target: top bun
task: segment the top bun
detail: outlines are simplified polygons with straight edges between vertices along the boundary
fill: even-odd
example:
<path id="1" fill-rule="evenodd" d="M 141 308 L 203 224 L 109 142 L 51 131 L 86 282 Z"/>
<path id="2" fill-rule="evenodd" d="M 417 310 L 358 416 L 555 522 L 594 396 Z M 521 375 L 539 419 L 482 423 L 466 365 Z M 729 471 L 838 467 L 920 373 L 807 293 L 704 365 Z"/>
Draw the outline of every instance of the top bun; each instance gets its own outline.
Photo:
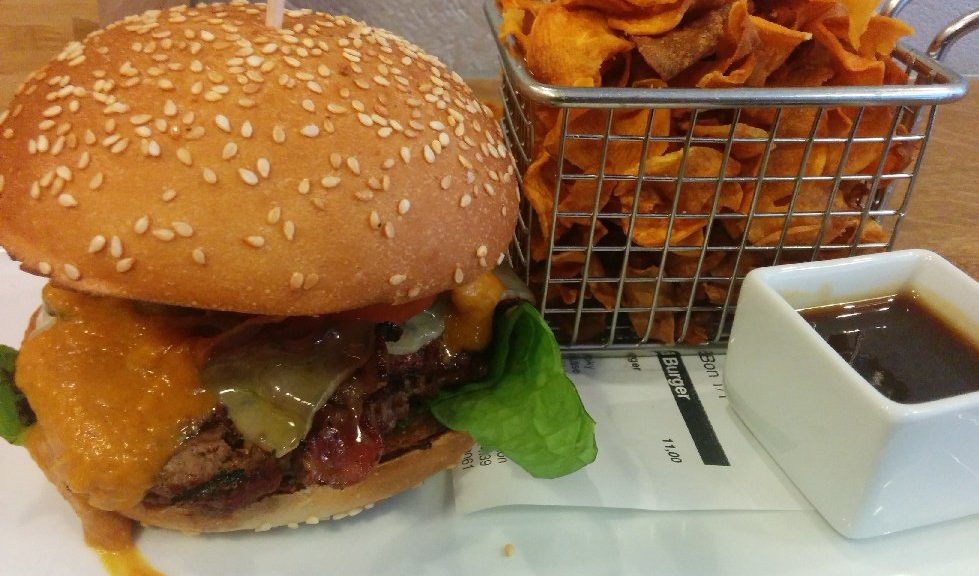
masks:
<path id="1" fill-rule="evenodd" d="M 65 48 L 58 57 L 27 80 L 0 119 L 0 242 L 25 270 L 48 276 L 54 284 L 85 292 L 186 306 L 261 314 L 306 315 L 402 302 L 439 292 L 477 277 L 500 260 L 514 229 L 518 201 L 513 167 L 496 122 L 459 76 L 406 40 L 348 18 L 304 10 L 286 12 L 282 30 L 264 26 L 264 7 L 239 3 L 155 11 L 130 17 Z"/>

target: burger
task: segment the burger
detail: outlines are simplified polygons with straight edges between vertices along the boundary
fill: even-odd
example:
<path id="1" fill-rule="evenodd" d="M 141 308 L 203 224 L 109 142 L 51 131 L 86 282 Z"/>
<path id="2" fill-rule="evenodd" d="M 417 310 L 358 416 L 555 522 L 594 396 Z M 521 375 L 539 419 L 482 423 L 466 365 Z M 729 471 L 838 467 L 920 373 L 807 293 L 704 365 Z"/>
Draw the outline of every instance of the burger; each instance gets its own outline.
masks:
<path id="1" fill-rule="evenodd" d="M 264 8 L 240 3 L 154 11 L 125 19 L 68 47 L 24 83 L 0 119 L 0 243 L 25 271 L 49 278 L 20 350 L 5 349 L 0 366 L 0 433 L 24 447 L 81 517 L 90 540 L 108 549 L 127 539 L 134 522 L 191 532 L 258 530 L 354 514 L 455 464 L 474 442 L 501 450 L 536 476 L 553 477 L 578 469 L 595 458 L 593 424 L 564 373 L 553 336 L 502 264 L 519 208 L 515 170 L 496 122 L 459 76 L 414 44 L 358 21 L 310 11 L 287 12 L 281 29 L 264 25 Z"/>

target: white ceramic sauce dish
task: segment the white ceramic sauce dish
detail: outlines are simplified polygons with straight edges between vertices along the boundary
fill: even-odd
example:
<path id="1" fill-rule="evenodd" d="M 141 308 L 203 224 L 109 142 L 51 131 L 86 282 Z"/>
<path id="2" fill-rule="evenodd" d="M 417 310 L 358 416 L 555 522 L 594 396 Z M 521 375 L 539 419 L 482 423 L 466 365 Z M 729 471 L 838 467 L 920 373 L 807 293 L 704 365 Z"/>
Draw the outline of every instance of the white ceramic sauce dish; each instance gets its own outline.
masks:
<path id="1" fill-rule="evenodd" d="M 924 250 L 908 250 L 820 262 L 758 269 L 748 274 L 743 284 L 729 344 L 725 377 L 728 395 L 737 414 L 811 503 L 838 532 L 850 538 L 867 538 L 979 513 L 979 391 L 915 404 L 896 403 L 876 390 L 825 341 L 797 310 L 914 291 L 942 321 L 975 345 L 979 340 L 979 284 L 938 255 Z M 908 341 L 906 354 L 916 354 L 916 342 Z"/>

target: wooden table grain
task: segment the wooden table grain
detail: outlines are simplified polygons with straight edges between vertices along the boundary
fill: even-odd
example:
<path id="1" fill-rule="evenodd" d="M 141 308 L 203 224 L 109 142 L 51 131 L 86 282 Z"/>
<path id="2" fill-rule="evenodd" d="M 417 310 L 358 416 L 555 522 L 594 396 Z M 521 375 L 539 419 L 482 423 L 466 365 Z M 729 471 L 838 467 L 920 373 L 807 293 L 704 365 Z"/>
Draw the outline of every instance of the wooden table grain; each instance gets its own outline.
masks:
<path id="1" fill-rule="evenodd" d="M 979 279 L 979 119 L 979 79 L 972 81 L 970 94 L 962 101 L 941 108 L 909 209 L 896 243 L 898 248 L 927 248 L 944 256 L 975 278 Z M 0 110 L 4 107 L 23 78 L 58 52 L 69 40 L 80 39 L 98 26 L 98 4 L 96 0 L 0 0 Z M 476 89 L 493 95 L 493 81 L 477 82 Z"/>

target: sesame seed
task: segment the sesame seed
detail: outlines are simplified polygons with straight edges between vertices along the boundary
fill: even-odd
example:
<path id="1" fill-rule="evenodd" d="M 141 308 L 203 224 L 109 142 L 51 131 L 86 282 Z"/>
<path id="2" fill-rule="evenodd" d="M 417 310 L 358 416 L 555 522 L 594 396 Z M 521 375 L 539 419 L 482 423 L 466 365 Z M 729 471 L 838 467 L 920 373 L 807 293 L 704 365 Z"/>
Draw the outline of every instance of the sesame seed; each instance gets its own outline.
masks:
<path id="1" fill-rule="evenodd" d="M 140 126 L 149 122 L 153 117 L 149 114 L 141 114 L 130 117 L 130 123 L 136 126 Z"/>
<path id="2" fill-rule="evenodd" d="M 464 274 L 462 268 L 457 266 L 454 275 L 454 280 L 456 284 L 461 284 L 464 280 Z"/>
<path id="3" fill-rule="evenodd" d="M 206 256 L 204 252 L 201 248 L 195 248 L 191 253 L 192 258 L 194 262 L 200 265 L 206 265 Z"/>
<path id="4" fill-rule="evenodd" d="M 161 195 L 161 200 L 164 202 L 170 202 L 175 198 L 177 194 L 176 190 L 172 189 L 166 189 Z"/>
<path id="5" fill-rule="evenodd" d="M 92 254 L 97 253 L 105 247 L 106 243 L 106 238 L 102 235 L 95 235 L 91 240 L 88 247 L 88 253 Z"/>
<path id="6" fill-rule="evenodd" d="M 420 294 L 421 288 L 420 286 L 416 286 L 412 288 L 411 288 L 408 293 L 409 298 L 414 298 L 418 296 Z"/>
<path id="7" fill-rule="evenodd" d="M 267 158 L 261 157 L 256 162 L 256 166 L 260 175 L 264 178 L 268 178 L 270 174 L 270 168 L 271 170 L 270 162 Z"/>
<path id="8" fill-rule="evenodd" d="M 304 179 L 299 182 L 298 187 L 298 192 L 301 194 L 308 194 L 310 190 L 310 183 L 309 179 Z"/>
<path id="9" fill-rule="evenodd" d="M 411 205 L 409 200 L 406 198 L 404 198 L 399 201 L 398 208 L 398 213 L 402 215 L 406 214 L 410 209 Z"/>
<path id="10" fill-rule="evenodd" d="M 60 205 L 67 208 L 74 207 L 78 205 L 77 200 L 71 194 L 67 193 L 63 193 L 58 196 L 57 200 Z"/>
<path id="11" fill-rule="evenodd" d="M 373 126 L 374 123 L 370 116 L 362 112 L 358 114 L 358 118 L 361 124 L 367 127 Z"/>
<path id="12" fill-rule="evenodd" d="M 387 158 L 382 164 L 382 169 L 383 169 L 387 170 L 392 168 L 395 164 L 395 160 L 392 158 Z"/>
<path id="13" fill-rule="evenodd" d="M 301 130 L 302 134 L 307 137 L 313 138 L 318 136 L 320 131 L 319 127 L 314 124 L 310 124 L 305 126 Z"/>
<path id="14" fill-rule="evenodd" d="M 49 263 L 45 261 L 41 261 L 38 265 L 38 270 L 41 274 L 47 276 L 51 274 L 52 268 Z"/>
<path id="15" fill-rule="evenodd" d="M 439 121 L 432 121 L 429 123 L 429 127 L 434 130 L 440 132 L 445 130 L 445 124 Z"/>
<path id="16" fill-rule="evenodd" d="M 438 137 L 439 144 L 443 147 L 448 147 L 450 143 L 450 139 L 447 133 L 441 132 Z"/>
<path id="17" fill-rule="evenodd" d="M 193 162 L 191 154 L 189 150 L 185 148 L 181 147 L 176 150 L 176 155 L 179 161 L 188 166 L 191 166 Z"/>
<path id="18" fill-rule="evenodd" d="M 472 198 L 469 194 L 465 194 L 461 197 L 459 206 L 464 208 L 469 206 L 472 202 Z"/>
<path id="19" fill-rule="evenodd" d="M 484 258 L 488 255 L 488 250 L 486 246 L 485 245 L 481 245 L 477 248 L 476 252 L 476 256 L 479 258 Z"/>
<path id="20" fill-rule="evenodd" d="M 41 114 L 46 118 L 52 118 L 57 116 L 61 114 L 62 110 L 61 106 L 55 105 L 45 109 Z"/>
<path id="21" fill-rule="evenodd" d="M 400 154 L 401 158 L 406 165 L 410 162 L 411 154 L 410 150 L 407 146 L 403 146 L 400 150 Z"/>
<path id="22" fill-rule="evenodd" d="M 322 94 L 323 90 L 320 84 L 313 80 L 309 80 L 306 84 L 307 88 L 311 91 L 317 94 Z"/>
<path id="23" fill-rule="evenodd" d="M 147 146 L 147 152 L 149 156 L 155 157 L 159 157 L 162 152 L 159 144 L 155 140 L 151 140 Z"/>
<path id="24" fill-rule="evenodd" d="M 424 147 L 424 156 L 426 161 L 431 164 L 435 162 L 435 154 L 431 147 L 427 143 Z"/>
<path id="25" fill-rule="evenodd" d="M 135 259 L 131 257 L 127 257 L 118 261 L 115 267 L 117 272 L 124 273 L 130 270 L 133 266 L 135 262 Z"/>
<path id="26" fill-rule="evenodd" d="M 214 121 L 218 128 L 227 133 L 231 133 L 232 129 L 230 122 L 226 116 L 220 114 L 216 116 Z"/>
<path id="27" fill-rule="evenodd" d="M 384 224 L 383 230 L 384 228 L 384 233 L 387 238 L 393 238 L 395 235 L 395 231 L 394 226 L 392 222 L 388 222 Z"/>
<path id="28" fill-rule="evenodd" d="M 158 228 L 160 229 L 155 229 L 151 232 L 153 236 L 162 241 L 169 241 L 174 240 L 175 234 L 172 230 L 164 228 Z"/>
<path id="29" fill-rule="evenodd" d="M 71 264 L 64 264 L 63 269 L 66 276 L 71 280 L 76 281 L 80 279 L 81 275 L 79 269 L 75 266 Z"/>
<path id="30" fill-rule="evenodd" d="M 260 248 L 265 245 L 265 241 L 264 237 L 256 235 L 252 235 L 254 236 L 249 236 L 244 239 L 245 243 L 255 248 Z"/>
<path id="31" fill-rule="evenodd" d="M 339 153 L 334 152 L 330 154 L 329 158 L 332 168 L 338 169 L 342 166 L 343 162 L 342 157 Z"/>
<path id="32" fill-rule="evenodd" d="M 66 181 L 72 181 L 72 174 L 71 169 L 64 165 L 60 165 L 55 168 L 55 174 Z"/>
<path id="33" fill-rule="evenodd" d="M 203 178 L 207 183 L 212 184 L 216 184 L 218 180 L 218 177 L 214 170 L 209 167 L 205 167 L 202 171 Z"/>
<path id="34" fill-rule="evenodd" d="M 374 229 L 379 229 L 381 226 L 381 221 L 380 216 L 377 211 L 371 211 L 369 218 L 369 222 L 370 226 Z"/>
<path id="35" fill-rule="evenodd" d="M 339 114 L 345 113 L 349 110 L 347 108 L 341 105 L 332 102 L 327 104 L 327 110 L 332 113 Z"/>
<path id="36" fill-rule="evenodd" d="M 361 171 L 360 167 L 359 162 L 355 157 L 352 156 L 347 158 L 346 162 L 347 166 L 350 170 L 352 172 L 356 175 L 360 175 Z"/>
<path id="37" fill-rule="evenodd" d="M 326 176 L 321 179 L 321 184 L 324 188 L 331 189 L 337 187 L 341 181 L 340 177 L 334 176 Z"/>
<path id="38" fill-rule="evenodd" d="M 123 251 L 122 243 L 119 237 L 114 235 L 111 240 L 110 245 L 110 255 L 115 258 L 121 258 Z"/>
<path id="39" fill-rule="evenodd" d="M 238 151 L 238 145 L 234 142 L 228 142 L 224 147 L 222 153 L 222 159 L 227 160 L 231 159 L 236 155 Z"/>
<path id="40" fill-rule="evenodd" d="M 356 198 L 362 201 L 368 201 L 374 198 L 374 193 L 370 190 L 361 190 L 354 194 Z"/>
<path id="41" fill-rule="evenodd" d="M 286 141 L 286 133 L 282 126 L 276 125 L 273 129 L 273 139 L 275 143 L 281 144 Z"/>
<path id="42" fill-rule="evenodd" d="M 315 112 L 316 108 L 315 104 L 312 100 L 308 99 L 304 99 L 301 104 L 304 110 L 311 112 Z M 328 107 L 329 110 L 329 104 Z"/>
<path id="43" fill-rule="evenodd" d="M 389 284 L 396 286 L 402 284 L 406 279 L 406 275 L 402 274 L 396 274 L 389 277 Z"/>
<path id="44" fill-rule="evenodd" d="M 110 147 L 110 152 L 114 154 L 118 154 L 124 151 L 128 147 L 129 141 L 128 137 L 118 141 Z"/>
<path id="45" fill-rule="evenodd" d="M 31 186 L 29 194 L 32 198 L 36 200 L 40 198 L 40 186 L 38 182 L 34 181 Z"/>
<path id="46" fill-rule="evenodd" d="M 241 135 L 246 138 L 250 138 L 253 134 L 253 129 L 252 124 L 247 119 L 242 125 L 240 131 Z"/>
<path id="47" fill-rule="evenodd" d="M 171 223 L 172 226 L 177 235 L 185 238 L 190 237 L 194 234 L 193 228 L 189 223 L 181 221 L 176 221 Z"/>
<path id="48" fill-rule="evenodd" d="M 270 209 L 267 215 L 267 222 L 270 224 L 276 224 L 280 220 L 281 216 L 281 207 L 274 207 Z"/>
<path id="49" fill-rule="evenodd" d="M 495 190 L 493 186 L 488 182 L 487 182 L 483 184 L 483 187 L 487 193 L 491 196 L 495 196 Z"/>
<path id="50" fill-rule="evenodd" d="M 295 226 L 294 222 L 290 220 L 286 220 L 283 224 L 282 229 L 283 233 L 287 240 L 292 241 L 295 235 Z"/>
<path id="51" fill-rule="evenodd" d="M 247 184 L 253 186 L 257 185 L 259 180 L 257 175 L 253 172 L 245 168 L 239 168 L 238 172 L 242 180 Z"/>
<path id="52" fill-rule="evenodd" d="M 447 190 L 451 187 L 452 179 L 451 175 L 447 175 L 442 178 L 440 182 L 440 186 L 443 190 Z"/>
<path id="53" fill-rule="evenodd" d="M 149 225 L 149 217 L 145 215 L 136 220 L 134 224 L 134 232 L 140 235 L 144 234 L 147 230 Z"/>
<path id="54" fill-rule="evenodd" d="M 294 272 L 290 278 L 289 284 L 292 289 L 297 290 L 301 288 L 304 282 L 304 275 L 299 272 Z"/>

